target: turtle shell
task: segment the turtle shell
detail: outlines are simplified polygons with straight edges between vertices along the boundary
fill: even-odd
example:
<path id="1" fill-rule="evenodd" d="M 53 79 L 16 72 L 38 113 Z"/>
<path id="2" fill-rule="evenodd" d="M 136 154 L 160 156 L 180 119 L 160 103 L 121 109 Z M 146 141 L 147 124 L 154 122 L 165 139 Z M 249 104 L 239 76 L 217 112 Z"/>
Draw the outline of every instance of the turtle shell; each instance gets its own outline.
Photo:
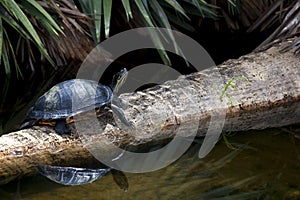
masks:
<path id="1" fill-rule="evenodd" d="M 72 79 L 60 83 L 52 87 L 50 90 L 40 97 L 39 97 L 34 105 L 28 112 L 27 116 L 32 119 L 57 119 L 70 117 L 80 113 L 88 111 L 105 105 L 111 102 L 113 97 L 113 93 L 110 87 L 100 84 L 96 81 L 81 79 Z"/>

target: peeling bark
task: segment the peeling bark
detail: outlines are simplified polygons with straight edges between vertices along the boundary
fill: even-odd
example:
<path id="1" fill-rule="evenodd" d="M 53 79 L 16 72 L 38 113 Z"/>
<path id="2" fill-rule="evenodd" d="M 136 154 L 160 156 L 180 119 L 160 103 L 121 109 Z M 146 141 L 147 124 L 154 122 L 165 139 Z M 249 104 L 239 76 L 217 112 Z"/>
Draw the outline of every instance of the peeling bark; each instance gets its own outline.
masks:
<path id="1" fill-rule="evenodd" d="M 180 127 L 188 133 L 191 125 L 199 123 L 198 130 L 198 135 L 203 136 L 208 128 L 211 114 L 214 110 L 219 109 L 219 105 L 225 105 L 226 118 L 223 131 L 243 131 L 253 129 L 263 129 L 271 127 L 280 127 L 300 122 L 300 75 L 299 58 L 295 57 L 292 51 L 282 53 L 278 52 L 285 44 L 280 44 L 262 52 L 249 54 L 235 60 L 229 60 L 221 65 L 196 73 L 180 77 L 176 80 L 169 81 L 161 85 L 139 92 L 121 95 L 122 102 L 128 105 L 124 111 L 126 115 L 134 124 L 137 129 L 118 129 L 111 117 L 100 117 L 100 123 L 104 130 L 100 135 L 98 129 L 93 129 L 95 134 L 83 136 L 86 141 L 90 141 L 92 145 L 103 146 L 105 150 L 104 154 L 108 156 L 117 156 L 109 146 L 110 142 L 120 147 L 125 147 L 129 145 L 138 146 L 172 138 L 176 134 L 176 130 Z M 0 137 L 0 183 L 3 184 L 20 177 L 37 173 L 33 163 L 43 163 L 52 165 L 73 166 L 82 166 L 96 161 L 85 148 L 86 142 L 83 144 L 77 136 L 58 136 L 51 127 L 40 127 L 36 126 L 29 129 L 13 132 Z M 234 82 L 235 89 L 229 88 L 225 93 L 221 102 L 220 96 L 225 85 L 230 82 L 233 78 L 237 78 Z M 213 84 L 210 77 L 219 72 L 222 78 L 219 84 Z M 95 122 L 88 121 L 84 124 L 93 127 Z M 85 126 L 80 132 L 88 130 Z M 75 134 L 78 129 L 73 129 Z"/>

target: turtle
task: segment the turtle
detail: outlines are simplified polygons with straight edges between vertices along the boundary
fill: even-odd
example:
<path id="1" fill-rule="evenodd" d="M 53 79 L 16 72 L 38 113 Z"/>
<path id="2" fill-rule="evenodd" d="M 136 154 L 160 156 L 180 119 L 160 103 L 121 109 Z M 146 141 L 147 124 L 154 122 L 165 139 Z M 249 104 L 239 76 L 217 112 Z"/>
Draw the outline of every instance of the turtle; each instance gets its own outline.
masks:
<path id="1" fill-rule="evenodd" d="M 87 168 L 69 167 L 55 166 L 43 164 L 35 163 L 36 168 L 37 167 L 38 171 L 40 174 L 57 183 L 68 186 L 81 185 L 90 183 L 105 176 L 107 173 L 111 172 L 113 176 L 113 178 L 115 182 L 122 190 L 127 191 L 129 186 L 127 178 L 124 173 L 118 170 L 110 168 L 95 168 L 97 169 Z"/>
<path id="2" fill-rule="evenodd" d="M 118 91 L 125 81 L 128 74 L 127 68 L 124 68 L 113 76 L 111 83 L 109 86 L 101 84 L 93 80 L 81 79 L 73 79 L 62 82 L 54 86 L 48 91 L 38 98 L 34 105 L 28 110 L 26 120 L 20 127 L 20 129 L 28 128 L 37 124 L 43 125 L 44 124 L 54 124 L 54 130 L 59 134 L 66 134 L 71 133 L 71 131 L 67 124 L 68 123 L 67 119 L 79 114 L 103 107 L 107 110 L 110 109 L 118 116 L 122 123 L 123 123 L 127 126 L 133 127 L 132 123 L 127 120 L 121 108 L 113 103 L 113 93 Z M 73 103 L 77 101 L 76 108 L 72 107 Z"/>

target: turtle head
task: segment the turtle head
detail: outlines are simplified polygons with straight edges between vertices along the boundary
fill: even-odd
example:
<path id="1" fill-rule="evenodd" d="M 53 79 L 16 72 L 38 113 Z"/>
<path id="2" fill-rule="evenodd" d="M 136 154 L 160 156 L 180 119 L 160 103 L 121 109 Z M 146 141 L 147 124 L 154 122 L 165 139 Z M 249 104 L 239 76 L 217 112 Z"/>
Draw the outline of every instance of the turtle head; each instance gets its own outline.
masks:
<path id="1" fill-rule="evenodd" d="M 123 85 L 127 77 L 128 73 L 128 72 L 126 68 L 123 68 L 123 69 L 113 76 L 113 78 L 110 86 L 113 92 L 118 92 L 119 88 Z"/>

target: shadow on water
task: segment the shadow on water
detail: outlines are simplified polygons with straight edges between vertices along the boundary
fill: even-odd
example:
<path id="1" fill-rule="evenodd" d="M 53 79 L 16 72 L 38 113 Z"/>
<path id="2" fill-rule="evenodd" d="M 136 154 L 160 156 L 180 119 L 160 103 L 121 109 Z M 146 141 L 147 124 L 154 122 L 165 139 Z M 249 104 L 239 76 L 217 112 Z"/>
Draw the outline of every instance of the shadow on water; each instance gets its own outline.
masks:
<path id="1" fill-rule="evenodd" d="M 192 199 L 190 200 L 213 199 L 223 200 L 228 199 L 300 199 L 300 181 L 299 177 L 300 159 L 300 142 L 296 133 L 287 129 L 271 129 L 263 131 L 255 131 L 240 133 L 228 138 L 231 144 L 237 148 L 233 151 L 227 147 L 223 141 L 219 142 L 211 153 L 204 160 L 197 157 L 200 144 L 193 144 L 189 150 L 178 160 L 169 166 L 160 170 L 148 173 L 140 174 L 134 174 L 126 173 L 129 183 L 129 188 L 128 192 L 121 191 L 113 180 L 112 176 L 108 175 L 90 184 L 79 186 L 63 186 L 49 181 L 45 178 L 39 175 L 21 180 L 19 183 L 11 183 L 0 188 L 0 199 L 11 199 L 34 200 L 55 199 L 76 200 L 89 199 L 87 200 L 100 199 Z"/>

